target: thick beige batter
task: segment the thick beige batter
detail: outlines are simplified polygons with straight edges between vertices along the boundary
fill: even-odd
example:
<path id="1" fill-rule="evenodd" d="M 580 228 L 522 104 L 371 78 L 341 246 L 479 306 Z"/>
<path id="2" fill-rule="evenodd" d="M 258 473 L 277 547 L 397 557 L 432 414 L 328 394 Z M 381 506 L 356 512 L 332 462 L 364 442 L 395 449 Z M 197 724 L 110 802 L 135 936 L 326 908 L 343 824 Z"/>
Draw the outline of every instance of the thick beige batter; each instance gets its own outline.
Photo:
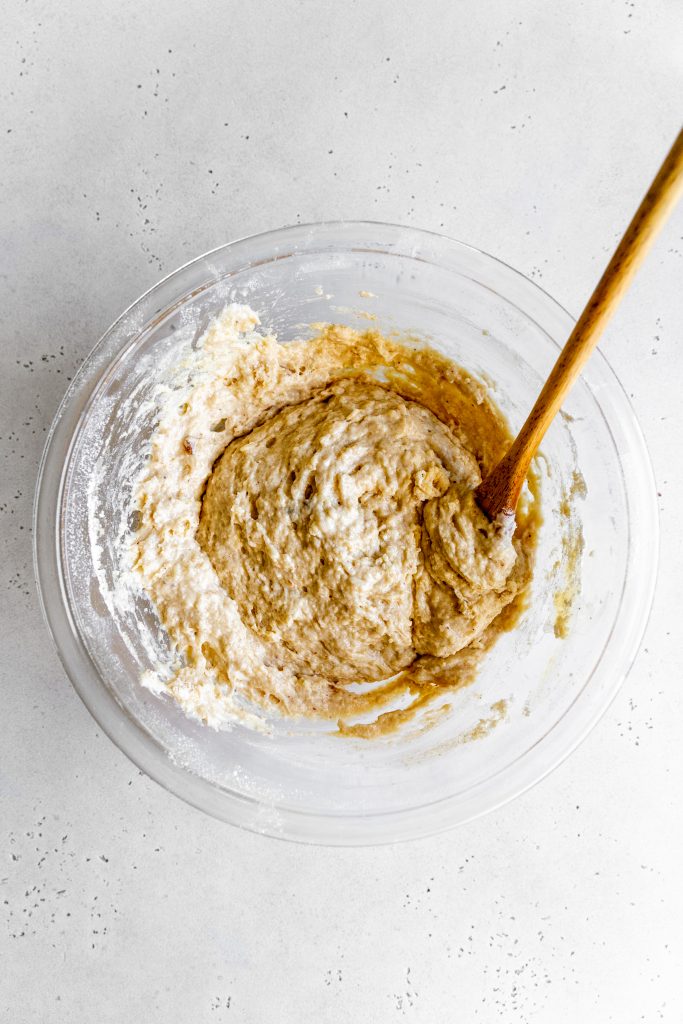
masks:
<path id="1" fill-rule="evenodd" d="M 185 386 L 165 401 L 146 472 L 137 493 L 141 524 L 135 539 L 135 566 L 183 663 L 164 685 L 189 712 L 215 725 L 241 714 L 246 703 L 278 708 L 284 714 L 344 718 L 372 710 L 374 719 L 361 725 L 339 723 L 343 731 L 370 736 L 396 727 L 437 693 L 470 680 L 484 651 L 516 617 L 529 575 L 536 520 L 523 512 L 515 529 L 491 525 L 472 500 L 472 490 L 509 442 L 504 422 L 479 383 L 431 349 L 407 347 L 376 333 L 326 326 L 314 340 L 283 345 L 253 333 L 257 318 L 244 307 L 231 307 L 208 331 L 202 349 L 183 371 Z M 385 709 L 403 693 L 409 705 L 394 713 Z"/>

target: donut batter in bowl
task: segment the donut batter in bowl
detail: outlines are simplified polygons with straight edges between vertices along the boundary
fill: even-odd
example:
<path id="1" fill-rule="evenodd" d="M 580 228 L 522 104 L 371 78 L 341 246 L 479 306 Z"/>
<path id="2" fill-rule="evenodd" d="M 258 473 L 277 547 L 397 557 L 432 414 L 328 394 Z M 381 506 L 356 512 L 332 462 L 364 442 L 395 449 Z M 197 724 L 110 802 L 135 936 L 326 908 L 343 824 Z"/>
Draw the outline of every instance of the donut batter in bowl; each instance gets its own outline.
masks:
<path id="1" fill-rule="evenodd" d="M 145 473 L 137 489 L 138 522 L 132 564 L 179 656 L 176 674 L 152 685 L 170 692 L 186 711 L 217 727 L 261 708 L 287 715 L 338 720 L 340 731 L 368 737 L 396 729 L 428 701 L 473 679 L 477 664 L 502 630 L 510 628 L 519 614 L 531 573 L 538 501 L 527 501 L 512 524 L 491 524 L 473 502 L 472 491 L 510 442 L 507 426 L 481 383 L 429 347 L 335 325 L 321 326 L 313 339 L 285 344 L 256 333 L 257 317 L 245 307 L 232 306 L 210 327 L 198 352 L 181 369 L 163 404 Z"/>

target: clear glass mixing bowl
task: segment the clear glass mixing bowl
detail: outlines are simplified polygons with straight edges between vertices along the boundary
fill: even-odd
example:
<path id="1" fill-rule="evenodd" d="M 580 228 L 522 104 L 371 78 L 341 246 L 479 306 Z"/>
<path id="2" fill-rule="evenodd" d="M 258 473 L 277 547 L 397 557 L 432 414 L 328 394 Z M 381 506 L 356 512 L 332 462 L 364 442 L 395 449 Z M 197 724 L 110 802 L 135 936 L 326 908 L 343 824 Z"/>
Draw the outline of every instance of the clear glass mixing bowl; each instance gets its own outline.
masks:
<path id="1" fill-rule="evenodd" d="M 457 362 L 495 383 L 495 395 L 515 431 L 520 426 L 573 323 L 569 315 L 535 284 L 493 258 L 453 240 L 411 228 L 380 224 L 343 222 L 290 227 L 225 245 L 176 271 L 136 301 L 102 337 L 71 384 L 52 426 L 41 466 L 35 508 L 35 563 L 45 616 L 61 658 L 77 692 L 105 732 L 144 772 L 195 806 L 234 825 L 293 840 L 352 845 L 386 842 L 432 834 L 496 807 L 537 782 L 577 746 L 612 701 L 637 651 L 652 600 L 658 549 L 655 486 L 643 438 L 627 398 L 604 357 L 596 353 L 547 436 L 539 464 L 544 515 L 530 605 L 517 628 L 500 639 L 473 685 L 452 695 L 452 710 L 431 729 L 370 741 L 341 737 L 315 726 L 281 721 L 269 737 L 240 726 L 219 733 L 186 718 L 170 699 L 156 697 L 138 683 L 154 639 L 151 610 L 113 607 L 107 591 L 121 564 L 120 526 L 127 511 L 132 471 L 144 458 L 154 411 L 133 421 L 122 409 L 143 404 L 157 378 L 203 332 L 210 318 L 231 301 L 248 302 L 282 341 L 306 334 L 306 325 L 323 320 L 366 326 L 369 311 L 380 329 L 416 332 Z M 582 530 L 581 583 L 566 638 L 555 636 L 555 591 L 562 585 L 563 557 Z M 578 470 L 585 482 L 586 497 L 574 486 L 573 521 L 559 514 L 560 502 L 576 482 Z M 96 552 L 89 526 L 88 502 L 108 541 Z"/>

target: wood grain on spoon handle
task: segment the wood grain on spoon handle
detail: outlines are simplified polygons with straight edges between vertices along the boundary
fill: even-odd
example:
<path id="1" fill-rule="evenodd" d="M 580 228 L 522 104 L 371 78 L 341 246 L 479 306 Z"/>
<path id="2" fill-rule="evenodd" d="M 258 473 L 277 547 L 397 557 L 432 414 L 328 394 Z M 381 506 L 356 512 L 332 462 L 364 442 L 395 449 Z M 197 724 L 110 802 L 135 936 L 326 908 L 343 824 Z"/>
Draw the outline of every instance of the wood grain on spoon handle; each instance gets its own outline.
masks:
<path id="1" fill-rule="evenodd" d="M 679 134 L 654 181 L 646 194 L 563 349 L 526 421 L 507 454 L 476 490 L 477 501 L 492 520 L 500 513 L 514 513 L 531 461 L 552 420 L 596 345 L 608 321 L 618 305 L 654 239 L 683 190 L 683 129 Z"/>

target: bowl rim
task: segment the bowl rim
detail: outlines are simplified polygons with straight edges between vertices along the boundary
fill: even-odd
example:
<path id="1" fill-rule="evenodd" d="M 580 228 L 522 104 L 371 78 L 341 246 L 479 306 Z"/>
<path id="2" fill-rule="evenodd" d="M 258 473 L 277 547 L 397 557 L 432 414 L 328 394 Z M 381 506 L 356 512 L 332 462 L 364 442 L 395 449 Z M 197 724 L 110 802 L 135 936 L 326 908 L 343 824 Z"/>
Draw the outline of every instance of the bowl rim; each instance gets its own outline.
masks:
<path id="1" fill-rule="evenodd" d="M 280 823 L 274 828 L 265 813 L 262 823 L 254 822 L 253 805 L 264 806 L 252 797 L 222 789 L 175 764 L 141 724 L 129 714 L 107 687 L 83 642 L 70 608 L 61 568 L 59 518 L 65 477 L 79 425 L 103 376 L 130 343 L 128 324 L 134 312 L 148 308 L 148 314 L 136 330 L 138 335 L 155 321 L 154 299 L 192 268 L 210 267 L 211 258 L 225 251 L 267 244 L 272 253 L 266 262 L 305 251 L 318 236 L 365 234 L 414 239 L 414 251 L 394 253 L 417 259 L 421 244 L 436 247 L 442 260 L 448 253 L 454 261 L 474 256 L 484 269 L 524 290 L 523 316 L 535 321 L 529 310 L 541 304 L 545 318 L 552 314 L 570 329 L 575 320 L 544 288 L 505 262 L 469 244 L 434 231 L 374 220 L 334 220 L 291 225 L 242 237 L 209 250 L 167 274 L 133 301 L 101 336 L 81 364 L 58 407 L 47 436 L 38 471 L 33 510 L 33 566 L 41 611 L 57 653 L 71 684 L 101 729 L 138 768 L 168 791 L 215 818 L 273 838 L 332 846 L 380 845 L 438 834 L 495 810 L 533 787 L 563 762 L 586 738 L 616 697 L 636 657 L 650 616 L 658 572 L 659 522 L 654 474 L 647 446 L 630 399 L 603 353 L 598 348 L 582 375 L 611 431 L 606 415 L 591 386 L 590 378 L 602 379 L 615 388 L 623 414 L 618 425 L 628 434 L 629 450 L 636 455 L 647 484 L 634 495 L 651 540 L 648 560 L 640 556 L 640 570 L 634 574 L 631 565 L 631 504 L 629 500 L 629 560 L 623 591 L 637 579 L 637 602 L 626 624 L 617 614 L 612 630 L 585 684 L 563 716 L 576 718 L 577 729 L 564 738 L 547 762 L 531 771 L 520 771 L 530 751 L 548 739 L 554 727 L 504 770 L 512 776 L 501 796 L 477 807 L 477 792 L 491 783 L 491 776 L 475 786 L 464 801 L 458 793 L 438 801 L 445 807 L 461 808 L 458 814 L 442 813 L 438 823 L 431 819 L 432 804 L 376 814 L 334 815 L 277 806 Z M 587 685 L 599 669 L 618 627 L 622 640 L 619 661 L 591 710 L 583 699 Z M 391 242 L 385 237 L 367 251 L 387 253 Z M 286 253 L 279 253 L 279 242 L 289 238 L 300 241 Z M 162 309 L 162 317 L 188 297 L 186 293 Z M 127 336 L 109 357 L 108 348 L 121 332 Z M 316 252 L 340 246 L 338 242 L 309 249 Z M 560 346 L 541 324 L 537 325 L 559 351 Z M 242 265 L 240 269 L 259 263 L 255 260 Z"/>

